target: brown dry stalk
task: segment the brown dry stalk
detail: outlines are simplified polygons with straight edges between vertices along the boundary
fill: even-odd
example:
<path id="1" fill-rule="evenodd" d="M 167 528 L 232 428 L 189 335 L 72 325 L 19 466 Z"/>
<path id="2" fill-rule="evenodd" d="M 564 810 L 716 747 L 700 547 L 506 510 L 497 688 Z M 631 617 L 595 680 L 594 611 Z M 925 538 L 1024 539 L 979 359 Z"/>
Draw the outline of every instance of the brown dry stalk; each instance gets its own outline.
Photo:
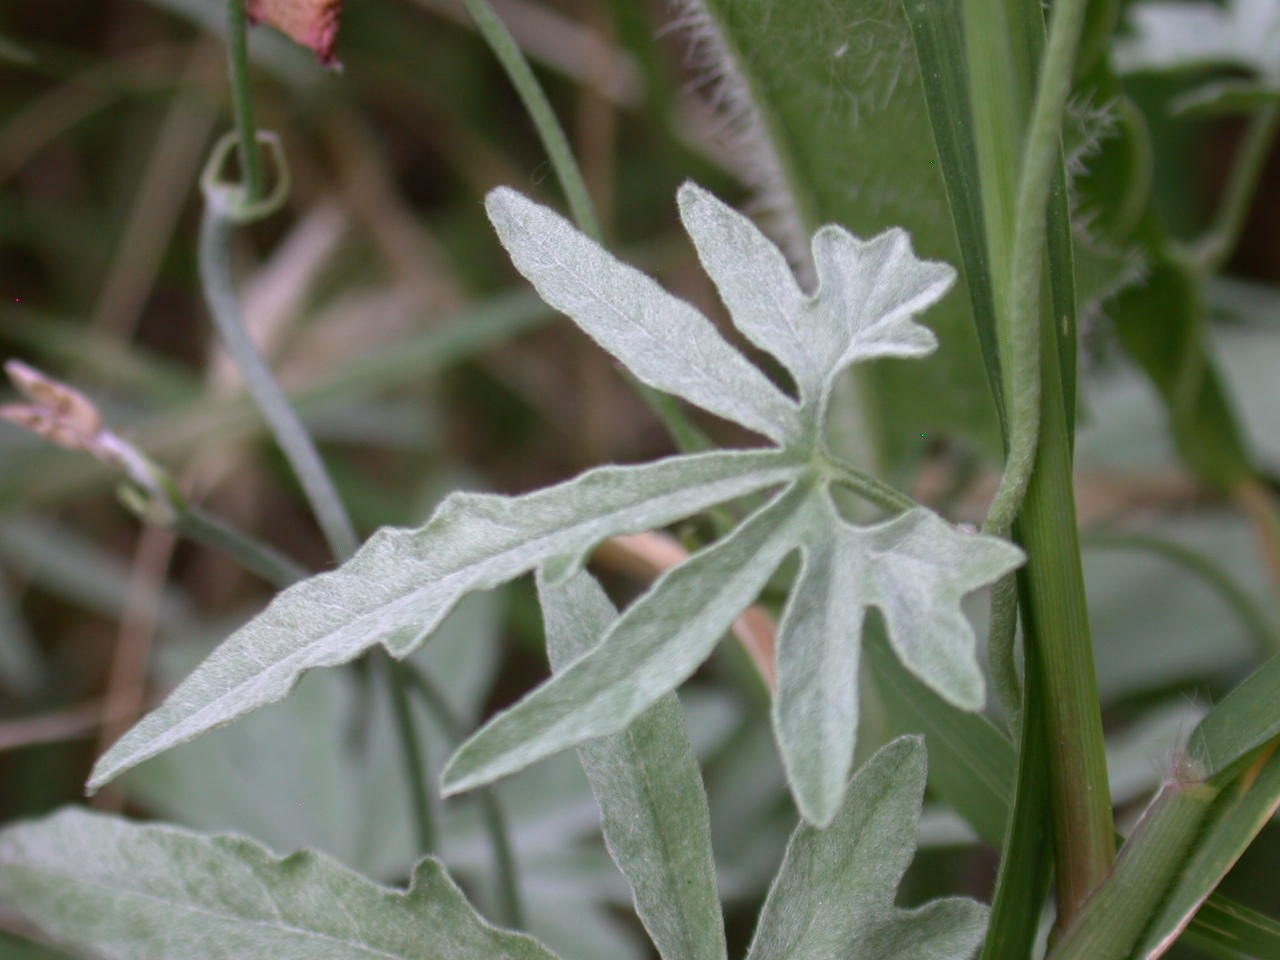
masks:
<path id="1" fill-rule="evenodd" d="M 640 534 L 615 537 L 605 542 L 595 551 L 594 559 L 605 566 L 643 580 L 652 580 L 665 571 L 683 562 L 690 554 L 673 538 L 665 534 L 648 532 Z M 743 645 L 771 693 L 776 690 L 775 643 L 777 628 L 773 616 L 761 606 L 752 605 L 734 621 L 732 632 Z"/>

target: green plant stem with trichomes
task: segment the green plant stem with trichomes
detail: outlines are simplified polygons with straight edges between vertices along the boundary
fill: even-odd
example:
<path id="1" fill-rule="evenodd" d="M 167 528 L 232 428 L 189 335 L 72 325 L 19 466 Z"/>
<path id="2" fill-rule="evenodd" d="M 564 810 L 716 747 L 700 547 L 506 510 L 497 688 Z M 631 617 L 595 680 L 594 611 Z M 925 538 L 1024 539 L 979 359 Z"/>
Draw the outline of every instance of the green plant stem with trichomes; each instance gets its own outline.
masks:
<path id="1" fill-rule="evenodd" d="M 1037 450 L 1040 425 L 1040 339 L 1041 284 L 1048 231 L 1048 204 L 1054 180 L 1061 163 L 1061 131 L 1072 78 L 1072 70 L 1084 23 L 1086 0 L 1068 0 L 1055 4 L 1020 169 L 1012 233 L 1008 287 L 998 317 L 1008 438 L 1005 469 L 983 528 L 1006 535 L 1017 515 L 1028 485 Z"/>
<path id="2" fill-rule="evenodd" d="M 500 800 L 494 787 L 485 787 L 476 791 L 486 829 L 489 835 L 499 899 L 499 920 L 506 926 L 515 929 L 524 927 L 524 914 L 514 854 Z M 454 745 L 460 744 L 466 739 L 467 731 L 451 706 L 428 675 L 411 662 L 396 664 L 407 683 L 419 697 L 426 709 L 443 729 Z"/>
<path id="3" fill-rule="evenodd" d="M 1054 261 L 1048 228 L 1054 183 L 1062 176 L 1061 129 L 1086 7 L 1084 0 L 1064 0 L 1054 5 L 1025 137 L 1019 135 L 1026 102 L 1018 69 L 1035 49 L 1028 25 L 1040 10 L 1013 11 L 1002 4 L 973 0 L 965 6 L 969 67 L 975 71 L 970 99 L 979 122 L 975 124 L 983 190 L 1005 193 L 1005 203 L 987 202 L 985 217 L 997 306 L 997 330 L 1008 436 L 1006 469 L 984 528 L 994 532 L 1012 532 L 1027 551 L 1028 562 L 1018 579 L 1026 642 L 1035 647 L 1043 699 L 1043 729 L 1048 747 L 1050 809 L 1053 828 L 1060 926 L 1068 923 L 1108 871 L 1114 854 L 1114 837 L 1100 715 L 1074 513 L 1071 454 L 1070 364 L 1064 362 L 1057 324 L 1070 331 L 1073 318 L 1044 307 L 1058 297 L 1041 295 L 1044 272 L 1069 270 L 1069 264 Z M 1014 617 L 1007 587 L 997 611 L 995 644 L 1011 640 Z M 1009 214 L 1007 165 L 1020 155 L 1017 194 Z M 1051 319 L 1042 331 L 1042 312 Z M 1020 154 L 1010 146 L 1022 142 Z"/>
<path id="4" fill-rule="evenodd" d="M 257 137 L 247 40 L 247 16 L 245 0 L 226 0 L 227 12 L 227 46 L 232 108 L 239 142 L 238 149 L 243 182 L 247 200 L 252 204 L 264 196 L 266 183 L 265 172 Z"/>

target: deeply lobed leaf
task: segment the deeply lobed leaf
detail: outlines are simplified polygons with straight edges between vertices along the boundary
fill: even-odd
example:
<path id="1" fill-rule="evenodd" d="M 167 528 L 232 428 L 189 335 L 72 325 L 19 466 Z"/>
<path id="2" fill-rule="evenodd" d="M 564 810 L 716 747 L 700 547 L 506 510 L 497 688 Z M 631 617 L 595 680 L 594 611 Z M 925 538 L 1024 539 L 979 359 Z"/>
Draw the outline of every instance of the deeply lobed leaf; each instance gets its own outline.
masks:
<path id="1" fill-rule="evenodd" d="M 959 604 L 966 594 L 998 579 L 1022 561 L 1019 549 L 995 538 L 962 534 L 924 508 L 915 508 L 875 527 L 859 528 L 842 520 L 830 499 L 823 497 L 814 513 L 814 522 L 801 545 L 805 560 L 785 610 L 778 643 L 778 689 L 774 704 L 774 722 L 780 747 L 798 805 L 807 820 L 823 827 L 840 806 L 852 763 L 858 718 L 858 670 L 864 618 L 869 607 L 879 609 L 891 644 L 904 666 L 951 703 L 968 711 L 980 710 L 986 698 L 973 630 Z"/>
<path id="2" fill-rule="evenodd" d="M 90 780 L 91 789 L 156 753 L 285 696 L 305 670 L 347 662 L 378 642 L 399 657 L 421 644 L 460 598 L 542 566 L 550 583 L 567 580 L 589 550 L 606 537 L 658 527 L 720 502 L 773 486 L 784 489 L 724 539 L 671 570 L 601 635 L 598 644 L 462 746 L 444 773 L 447 794 L 499 778 L 560 750 L 621 731 L 693 673 L 790 552 L 803 549 L 806 564 L 783 627 L 777 730 L 800 809 L 813 823 L 827 823 L 841 804 L 857 730 L 856 687 L 862 619 L 868 606 L 881 610 L 895 650 L 908 668 L 952 703 L 976 711 L 984 701 L 972 633 L 958 606 L 963 594 L 993 581 L 1020 561 L 1017 549 L 988 537 L 964 536 L 921 507 L 870 529 L 855 528 L 840 517 L 826 490 L 839 471 L 826 450 L 821 423 L 837 374 L 851 363 L 883 356 L 918 357 L 934 349 L 935 336 L 913 318 L 944 294 L 956 276 L 950 266 L 918 260 L 904 231 L 892 229 L 866 242 L 835 226 L 821 228 L 812 241 L 818 283 L 812 295 L 803 294 L 780 252 L 746 219 L 692 184 L 680 190 L 681 215 L 736 324 L 749 339 L 778 356 L 796 380 L 801 403 L 791 400 L 724 340 L 706 318 L 609 254 L 554 213 L 504 188 L 490 194 L 486 207 L 513 260 L 549 303 L 561 309 L 642 380 L 776 440 L 779 448 L 677 457 L 643 466 L 598 468 L 566 483 L 517 498 L 456 493 L 418 530 L 383 531 L 341 568 L 289 589 L 228 641 L 99 761 Z"/>

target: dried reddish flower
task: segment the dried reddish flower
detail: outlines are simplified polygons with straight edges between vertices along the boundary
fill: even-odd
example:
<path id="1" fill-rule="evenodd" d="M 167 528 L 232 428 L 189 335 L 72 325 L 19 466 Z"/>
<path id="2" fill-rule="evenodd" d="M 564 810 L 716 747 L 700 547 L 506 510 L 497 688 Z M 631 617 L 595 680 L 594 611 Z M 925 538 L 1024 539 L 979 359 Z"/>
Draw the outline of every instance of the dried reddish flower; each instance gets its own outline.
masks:
<path id="1" fill-rule="evenodd" d="M 247 0 L 246 11 L 251 21 L 266 23 L 281 31 L 297 42 L 313 50 L 321 63 L 327 66 L 336 64 L 335 49 L 343 0 Z"/>

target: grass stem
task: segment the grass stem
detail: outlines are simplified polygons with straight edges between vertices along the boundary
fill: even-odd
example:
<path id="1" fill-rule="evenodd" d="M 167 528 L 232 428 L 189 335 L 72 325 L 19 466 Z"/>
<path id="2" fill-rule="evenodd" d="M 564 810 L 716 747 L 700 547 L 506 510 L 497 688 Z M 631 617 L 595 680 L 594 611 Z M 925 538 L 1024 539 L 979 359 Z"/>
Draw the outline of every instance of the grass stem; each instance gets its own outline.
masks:
<path id="1" fill-rule="evenodd" d="M 504 813 L 496 791 L 491 787 L 484 787 L 477 791 L 486 830 L 489 834 L 499 897 L 499 919 L 507 927 L 518 929 L 524 926 L 524 914 L 514 854 Z M 461 744 L 466 738 L 467 730 L 446 699 L 427 674 L 411 662 L 406 661 L 396 664 L 407 685 L 411 687 L 454 744 Z"/>

